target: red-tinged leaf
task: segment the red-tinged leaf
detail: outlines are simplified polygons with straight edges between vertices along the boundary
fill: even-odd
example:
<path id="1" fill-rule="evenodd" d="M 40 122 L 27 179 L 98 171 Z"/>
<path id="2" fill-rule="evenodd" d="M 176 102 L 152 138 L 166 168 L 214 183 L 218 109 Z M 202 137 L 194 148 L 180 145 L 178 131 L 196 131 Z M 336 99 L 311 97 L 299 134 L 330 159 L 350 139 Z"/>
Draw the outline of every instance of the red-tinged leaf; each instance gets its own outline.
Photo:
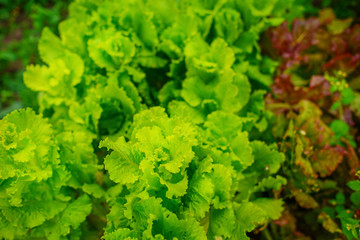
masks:
<path id="1" fill-rule="evenodd" d="M 328 83 L 324 77 L 322 76 L 315 75 L 311 77 L 309 86 L 312 88 L 313 88 L 320 85 L 320 86 L 324 84 L 324 83 Z"/>
<path id="2" fill-rule="evenodd" d="M 359 52 L 360 50 L 360 25 L 358 24 L 357 24 L 352 27 L 352 28 L 345 31 L 345 34 L 347 34 L 347 39 L 350 44 L 349 47 L 352 53 L 353 52 Z"/>
<path id="3" fill-rule="evenodd" d="M 332 22 L 336 18 L 335 14 L 331 8 L 326 8 L 319 11 L 319 17 L 318 17 L 320 22 L 323 23 L 328 23 Z"/>
<path id="4" fill-rule="evenodd" d="M 350 28 L 353 21 L 351 18 L 345 19 L 337 19 L 332 9 L 324 9 L 319 12 L 319 18 L 295 19 L 292 24 L 291 28 L 288 28 L 288 24 L 284 23 L 280 26 L 272 30 L 269 34 L 272 40 L 273 46 L 278 55 L 282 57 L 282 63 L 279 69 L 282 72 L 289 68 L 297 65 L 304 64 L 311 68 L 323 65 L 321 72 L 333 70 L 342 70 L 347 73 L 351 73 L 359 66 L 360 42 L 360 26 L 357 24 Z M 314 67 L 310 63 L 315 63 Z M 307 51 L 311 48 L 311 51 Z"/>
<path id="5" fill-rule="evenodd" d="M 310 238 L 305 236 L 305 235 L 297 230 L 296 225 L 297 219 L 290 213 L 289 209 L 285 209 L 282 214 L 282 215 L 279 219 L 275 220 L 274 219 L 274 224 L 278 225 L 279 226 L 284 230 L 292 233 L 294 237 L 296 237 L 297 240 L 310 240 Z"/>
<path id="6" fill-rule="evenodd" d="M 321 119 L 322 113 L 319 107 L 315 104 L 309 101 L 303 100 L 296 105 L 296 109 L 300 110 L 299 111 L 299 115 L 296 119 L 296 126 L 298 126 L 299 130 L 302 130 L 302 133 L 307 136 L 310 140 L 312 145 L 322 147 L 329 140 L 333 133 L 330 129 Z"/>
<path id="7" fill-rule="evenodd" d="M 354 71 L 360 64 L 360 54 L 358 53 L 357 52 L 354 56 L 350 53 L 345 53 L 341 55 L 338 55 L 334 57 L 323 65 L 324 70 L 334 70 L 332 69 L 340 70 L 348 74 Z"/>
<path id="8" fill-rule="evenodd" d="M 331 38 L 331 41 L 328 40 L 328 41 L 330 44 L 328 49 L 323 49 L 327 51 L 333 55 L 339 55 L 345 52 L 346 52 L 347 48 L 349 44 L 343 37 L 339 36 L 335 36 Z"/>
<path id="9" fill-rule="evenodd" d="M 313 169 L 323 178 L 332 174 L 340 163 L 343 161 L 343 157 L 345 153 L 345 151 L 342 147 L 338 146 L 334 147 L 332 147 L 324 148 L 318 151 L 314 154 L 312 158 L 313 162 Z"/>
<path id="10" fill-rule="evenodd" d="M 286 102 L 287 104 L 292 105 L 299 103 L 301 100 L 306 99 L 311 101 L 316 102 L 323 99 L 326 97 L 331 95 L 330 90 L 330 84 L 324 77 L 320 76 L 316 76 L 316 75 L 311 78 L 309 83 L 309 87 L 303 87 L 295 86 L 292 81 L 291 76 L 287 74 L 282 74 L 277 76 L 272 87 L 273 91 L 276 95 L 276 101 Z"/>
<path id="11" fill-rule="evenodd" d="M 340 229 L 336 223 L 329 215 L 324 212 L 321 212 L 318 217 L 318 219 L 322 224 L 322 225 L 325 229 L 331 233 L 342 233 L 341 229 Z"/>
<path id="12" fill-rule="evenodd" d="M 319 205 L 315 199 L 311 196 L 309 194 L 305 193 L 300 190 L 296 189 L 297 190 L 293 190 L 292 193 L 295 198 L 295 199 L 299 205 L 303 208 L 309 209 L 313 209 L 319 207 Z"/>
<path id="13" fill-rule="evenodd" d="M 343 33 L 346 29 L 350 27 L 353 20 L 352 18 L 348 18 L 346 19 L 341 20 L 339 19 L 335 19 L 328 25 L 327 26 L 327 30 L 328 28 L 329 32 L 335 35 Z"/>
<path id="14" fill-rule="evenodd" d="M 291 104 L 295 104 L 297 103 L 306 96 L 306 92 L 302 89 L 304 88 L 295 87 L 291 80 L 290 76 L 286 74 L 280 74 L 275 80 L 274 84 L 272 88 L 275 94 L 277 94 L 276 98 L 281 101 L 283 101 L 291 105 Z"/>
<path id="15" fill-rule="evenodd" d="M 280 26 L 274 29 L 270 34 L 274 47 L 277 52 L 283 59 L 283 63 L 280 69 L 285 70 L 285 69 L 297 64 L 297 65 L 306 60 L 306 58 L 301 53 L 316 43 L 316 31 L 320 26 L 321 24 L 319 20 L 315 18 L 311 18 L 307 20 L 298 19 L 294 20 L 292 25 L 292 29 L 290 31 L 289 29 L 286 22 L 285 22 Z"/>
<path id="16" fill-rule="evenodd" d="M 295 165 L 297 165 L 302 171 L 305 176 L 310 177 L 316 178 L 317 176 L 317 175 L 314 171 L 309 160 L 303 157 L 303 155 L 306 151 L 305 152 L 304 146 L 299 136 L 296 138 L 295 157 Z"/>
<path id="17" fill-rule="evenodd" d="M 307 96 L 306 94 L 307 99 L 309 99 L 314 102 L 316 102 L 325 97 L 331 95 L 330 88 L 330 84 L 323 76 L 319 76 L 315 75 L 311 77 L 309 85 L 310 86 L 307 90 Z"/>
<path id="18" fill-rule="evenodd" d="M 355 149 L 348 143 L 347 146 L 347 150 L 345 154 L 346 156 L 347 162 L 352 172 L 351 173 L 354 178 L 356 173 L 360 168 L 360 161 Z"/>
<path id="19" fill-rule="evenodd" d="M 356 209 L 355 214 L 355 218 L 359 220 L 360 218 L 360 210 L 358 209 Z"/>

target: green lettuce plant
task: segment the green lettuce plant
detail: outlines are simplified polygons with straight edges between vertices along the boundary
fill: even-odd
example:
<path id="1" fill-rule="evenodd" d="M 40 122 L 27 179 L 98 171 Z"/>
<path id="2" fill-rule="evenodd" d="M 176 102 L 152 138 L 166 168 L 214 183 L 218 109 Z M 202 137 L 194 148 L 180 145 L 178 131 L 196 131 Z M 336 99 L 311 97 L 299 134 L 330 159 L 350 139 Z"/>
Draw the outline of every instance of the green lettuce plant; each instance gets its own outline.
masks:
<path id="1" fill-rule="evenodd" d="M 11 149 L 4 152 L 4 161 L 16 171 L 26 154 L 30 164 L 35 161 L 41 168 L 49 162 L 51 171 L 42 181 L 12 178 L 0 183 L 0 189 L 4 188 L 5 199 L 22 192 L 16 187 L 9 191 L 13 180 L 22 185 L 32 183 L 41 194 L 26 193 L 23 204 L 6 199 L 0 209 L 5 229 L 11 224 L 13 231 L 0 230 L 5 238 L 48 238 L 97 239 L 102 236 L 107 239 L 248 239 L 247 233 L 280 217 L 284 202 L 277 195 L 287 180 L 276 174 L 284 161 L 284 156 L 277 151 L 274 145 L 268 146 L 260 135 L 267 131 L 272 116 L 265 111 L 263 97 L 269 87 L 271 76 L 276 64 L 268 58 L 262 58 L 258 42 L 260 35 L 267 27 L 278 25 L 284 20 L 283 14 L 293 7 L 292 1 L 279 0 L 265 1 L 209 1 L 77 0 L 69 5 L 69 17 L 59 24 L 59 37 L 45 27 L 38 46 L 43 64 L 28 66 L 24 74 L 24 81 L 27 87 L 36 93 L 39 105 L 39 116 L 30 110 L 20 110 L 30 116 L 11 120 L 20 113 L 13 113 L 1 120 L 5 127 L 10 121 L 12 128 L 19 127 L 21 135 L 16 141 L 22 143 L 24 138 L 35 141 L 21 156 Z M 31 203 L 30 209 L 43 208 L 42 202 L 30 201 L 34 198 L 38 201 L 61 201 L 52 209 L 41 210 L 45 215 L 33 216 L 35 223 L 18 222 L 28 214 L 21 208 Z M 31 133 L 43 126 L 52 130 L 37 133 L 40 137 L 32 139 Z M 20 210 L 17 215 L 6 215 L 7 208 Z M 63 178 L 58 181 L 55 169 L 63 169 Z M 53 155 L 45 154 L 42 145 L 54 151 Z M 53 188 L 58 192 L 45 191 L 43 185 Z M 6 130 L 3 134 L 12 136 L 13 130 Z M 34 117 L 36 124 L 28 125 Z M 74 207 L 73 215 L 66 215 Z M 101 229 L 106 222 L 105 234 Z M 44 154 L 39 156 L 34 151 Z"/>
<path id="2" fill-rule="evenodd" d="M 74 237 L 81 235 L 80 224 L 82 224 L 90 213 L 92 208 L 90 198 L 80 190 L 75 188 L 91 182 L 93 171 L 79 170 L 74 167 L 80 159 L 74 158 L 68 153 L 71 149 L 66 149 L 66 144 L 69 140 L 60 143 L 55 137 L 54 131 L 48 121 L 37 115 L 30 108 L 13 112 L 0 121 L 0 161 L 1 165 L 0 180 L 0 237 L 5 239 L 34 238 L 59 239 L 68 236 Z M 76 178 L 81 172 L 80 178 L 76 185 Z M 71 137 L 69 131 L 62 134 Z M 83 163 L 85 170 L 89 163 Z M 84 147 L 80 151 L 87 152 Z"/>
<path id="3" fill-rule="evenodd" d="M 280 1 L 265 2 L 261 5 L 249 0 L 247 4 L 237 1 L 190 1 L 168 1 L 146 2 L 140 1 L 76 1 L 69 6 L 69 18 L 59 24 L 60 39 L 45 27 L 39 43 L 40 56 L 46 65 L 29 66 L 24 75 L 25 84 L 34 91 L 39 92 L 40 112 L 53 119 L 68 118 L 80 124 L 85 124 L 90 131 L 101 136 L 125 133 L 134 114 L 148 106 L 161 105 L 165 107 L 171 102 L 170 112 L 192 111 L 196 116 L 194 120 L 197 123 L 203 122 L 207 114 L 218 109 L 238 113 L 247 104 L 252 91 L 249 80 L 266 87 L 270 82 L 271 69 L 260 70 L 259 65 L 263 61 L 257 41 L 262 31 L 268 27 L 282 23 L 281 15 L 292 6 L 290 2 Z M 261 119 L 258 112 L 252 116 L 257 121 Z M 234 23 L 237 28 L 233 31 Z"/>
<path id="4" fill-rule="evenodd" d="M 205 129 L 199 128 L 178 118 L 169 118 L 163 108 L 156 107 L 143 111 L 135 116 L 129 141 L 121 137 L 114 140 L 106 139 L 99 144 L 113 150 L 105 159 L 104 163 L 111 180 L 119 184 L 109 189 L 109 195 L 111 210 L 108 216 L 108 223 L 104 239 L 212 239 L 216 238 L 247 239 L 246 232 L 252 231 L 257 224 L 264 224 L 266 220 L 279 218 L 282 210 L 283 200 L 259 196 L 266 189 L 278 189 L 287 181 L 283 178 L 270 176 L 276 173 L 284 159 L 283 155 L 273 150 L 261 142 L 248 140 L 248 133 L 242 130 L 243 119 L 227 113 L 218 111 L 211 114 L 205 123 Z M 220 128 L 218 124 L 223 124 L 224 128 Z"/>
<path id="5" fill-rule="evenodd" d="M 61 1 L 47 0 L 16 0 L 14 1 L 0 0 L 0 20 L 1 24 L 0 35 L 1 44 L 0 61 L 0 118 L 2 118 L 8 113 L 16 109 L 23 107 L 28 107 L 37 108 L 36 94 L 27 88 L 23 82 L 23 70 L 29 63 L 40 63 L 40 58 L 37 52 L 37 47 L 41 32 L 44 27 L 49 27 L 53 31 L 57 32 L 58 23 L 66 17 L 66 13 L 70 0 Z"/>

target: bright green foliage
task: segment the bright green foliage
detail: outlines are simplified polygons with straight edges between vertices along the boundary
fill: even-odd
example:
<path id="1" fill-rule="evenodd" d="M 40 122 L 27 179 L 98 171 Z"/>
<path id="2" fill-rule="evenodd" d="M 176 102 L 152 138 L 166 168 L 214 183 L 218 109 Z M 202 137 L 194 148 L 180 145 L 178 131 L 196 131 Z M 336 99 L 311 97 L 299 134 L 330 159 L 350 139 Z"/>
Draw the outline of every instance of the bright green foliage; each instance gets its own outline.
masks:
<path id="1" fill-rule="evenodd" d="M 65 147 L 54 139 L 54 133 L 50 124 L 31 110 L 27 109 L 13 112 L 0 121 L 0 161 L 1 165 L 0 176 L 0 237 L 9 239 L 29 237 L 37 238 L 59 239 L 65 236 L 74 234 L 91 210 L 90 197 L 83 195 L 76 199 L 74 195 L 75 191 L 68 188 L 74 178 L 70 173 L 73 169 L 67 166 L 66 162 L 68 161 Z M 70 167 L 75 165 L 77 159 L 73 157 L 73 162 L 69 163 Z M 82 177 L 80 185 L 87 180 Z"/>
<path id="2" fill-rule="evenodd" d="M 332 93 L 339 94 L 339 100 L 335 102 L 331 107 L 331 110 L 338 110 L 342 115 L 344 106 L 354 103 L 355 97 L 353 90 L 349 86 L 346 80 L 341 74 L 345 73 L 340 72 L 333 76 L 327 75 L 325 76 L 331 85 L 330 90 Z M 354 147 L 356 147 L 356 144 L 353 138 L 349 133 L 350 128 L 348 124 L 342 120 L 335 120 L 331 123 L 330 127 L 334 134 L 335 135 L 332 143 L 341 145 L 344 141 L 348 141 Z"/>
<path id="3" fill-rule="evenodd" d="M 191 120 L 195 123 L 203 123 L 207 115 L 217 109 L 238 114 L 246 105 L 248 110 L 244 114 L 251 114 L 252 108 L 247 105 L 252 98 L 250 82 L 255 81 L 263 85 L 268 85 L 271 72 L 266 69 L 260 71 L 259 64 L 263 61 L 257 41 L 264 28 L 282 23 L 282 13 L 291 8 L 292 4 L 282 0 L 260 3 L 250 0 L 246 2 L 236 1 L 155 1 L 82 1 L 78 0 L 70 5 L 68 18 L 59 25 L 60 39 L 47 29 L 44 29 L 39 45 L 40 56 L 46 65 L 29 66 L 24 75 L 25 84 L 31 89 L 39 93 L 40 111 L 55 121 L 62 118 L 68 119 L 85 126 L 90 131 L 100 136 L 117 134 L 125 135 L 134 114 L 144 108 L 141 102 L 151 106 L 160 104 L 165 107 L 169 106 L 169 113 L 188 119 L 187 112 L 197 116 Z M 266 128 L 266 121 L 262 116 L 264 109 L 253 114 L 254 120 L 263 123 L 255 125 L 261 132 Z M 266 18 L 273 15 L 277 18 Z"/>
<path id="4" fill-rule="evenodd" d="M 54 121 L 65 119 L 69 119 L 73 122 L 83 126 L 90 132 L 96 134 L 91 138 L 95 138 L 97 134 L 105 135 L 125 132 L 130 123 L 131 118 L 141 107 L 140 98 L 127 70 L 119 71 L 113 73 L 109 73 L 107 78 L 98 73 L 93 75 L 87 72 L 94 71 L 89 68 L 81 57 L 67 49 L 57 37 L 47 29 L 45 29 L 40 40 L 39 48 L 41 57 L 48 66 L 29 66 L 24 75 L 24 80 L 27 86 L 33 90 L 41 92 L 43 96 L 39 99 L 40 103 L 40 111 L 45 113 L 49 112 Z"/>
<path id="5" fill-rule="evenodd" d="M 235 61 L 235 56 L 233 50 L 229 48 L 224 40 L 216 39 L 209 47 L 205 41 L 200 38 L 196 38 L 188 43 L 185 49 L 186 61 L 186 65 L 189 66 L 186 78 L 183 83 L 183 88 L 180 94 L 187 104 L 192 107 L 201 109 L 200 111 L 206 114 L 216 110 L 223 110 L 231 112 L 238 112 L 248 101 L 250 93 L 250 85 L 246 77 L 239 73 L 237 76 L 232 68 Z"/>
<path id="6" fill-rule="evenodd" d="M 349 134 L 350 128 L 348 124 L 341 120 L 334 120 L 330 125 L 331 130 L 334 132 L 333 143 L 338 144 L 340 145 L 343 142 L 347 140 L 353 147 L 356 147 L 356 143 L 354 141 L 353 137 Z"/>
<path id="7" fill-rule="evenodd" d="M 113 150 L 105 159 L 105 168 L 109 171 L 110 179 L 119 184 L 117 188 L 123 187 L 121 191 L 111 198 L 112 209 L 108 217 L 108 226 L 104 239 L 124 239 L 128 237 L 139 239 L 171 239 L 175 236 L 179 239 L 211 239 L 218 237 L 237 239 L 247 239 L 245 233 L 254 229 L 256 225 L 270 219 L 276 219 L 280 217 L 282 209 L 282 201 L 269 198 L 260 198 L 252 200 L 252 193 L 267 188 L 278 188 L 287 181 L 282 180 L 277 187 L 264 183 L 257 188 L 255 183 L 276 172 L 284 159 L 283 155 L 270 149 L 264 144 L 260 142 L 250 143 L 246 132 L 242 131 L 241 125 L 244 119 L 224 112 L 213 112 L 205 123 L 205 128 L 199 128 L 178 118 L 169 118 L 162 108 L 155 107 L 135 115 L 129 142 L 122 137 L 115 140 L 106 139 L 99 144 Z M 253 211 L 261 211 L 249 220 L 243 216 L 242 211 Z M 244 189 L 244 183 L 250 189 L 242 194 L 242 198 L 238 198 L 238 192 Z M 221 128 L 214 122 L 225 125 L 226 129 Z M 268 172 L 264 171 L 267 165 L 271 166 Z M 248 176 L 255 181 L 251 182 L 246 180 Z"/>
<path id="8" fill-rule="evenodd" d="M 104 239 L 248 239 L 247 233 L 264 224 L 281 216 L 283 202 L 276 194 L 287 180 L 276 174 L 284 160 L 284 156 L 260 140 L 268 128 L 271 115 L 265 111 L 264 97 L 276 64 L 268 58 L 262 58 L 258 43 L 261 33 L 268 27 L 278 25 L 284 20 L 283 16 L 292 6 L 293 1 L 278 0 L 266 1 L 245 0 L 182 1 L 168 0 L 151 1 L 143 0 L 76 0 L 69 6 L 69 17 L 59 25 L 59 37 L 45 27 L 39 43 L 39 52 L 44 65 L 29 65 L 24 74 L 24 81 L 27 87 L 37 93 L 40 114 L 44 119 L 27 109 L 12 114 L 2 120 L 6 150 L 0 161 L 5 161 L 1 176 L 0 189 L 2 193 L 0 231 L 7 239 L 15 237 L 97 239 L 103 235 L 100 228 L 106 224 Z"/>
<path id="9" fill-rule="evenodd" d="M 0 0 L 0 23 L 1 21 L 0 35 L 1 46 L 0 59 L 0 118 L 2 118 L 8 113 L 24 106 L 37 108 L 36 94 L 30 90 L 24 85 L 22 76 L 24 67 L 31 63 L 40 63 L 40 58 L 37 52 L 37 47 L 42 29 L 46 26 L 55 31 L 60 20 L 66 17 L 66 10 L 71 0 L 56 1 L 54 0 L 16 0 L 12 1 L 4 0 Z"/>
<path id="10" fill-rule="evenodd" d="M 360 221 L 357 217 L 358 211 L 360 204 L 360 180 L 353 180 L 349 182 L 348 181 L 347 186 L 353 191 L 350 196 L 351 205 L 351 209 L 346 209 L 346 201 L 345 196 L 341 192 L 337 193 L 336 198 L 332 201 L 332 205 L 336 207 L 333 208 L 327 207 L 323 209 L 322 216 L 328 216 L 327 219 L 321 219 L 319 215 L 319 217 L 325 229 L 330 232 L 339 232 L 344 234 L 347 239 L 358 239 L 360 236 Z M 339 220 L 341 228 L 341 230 L 339 229 L 333 219 Z M 332 225 L 326 224 L 331 221 L 333 221 Z M 360 175 L 358 171 L 357 176 Z"/>

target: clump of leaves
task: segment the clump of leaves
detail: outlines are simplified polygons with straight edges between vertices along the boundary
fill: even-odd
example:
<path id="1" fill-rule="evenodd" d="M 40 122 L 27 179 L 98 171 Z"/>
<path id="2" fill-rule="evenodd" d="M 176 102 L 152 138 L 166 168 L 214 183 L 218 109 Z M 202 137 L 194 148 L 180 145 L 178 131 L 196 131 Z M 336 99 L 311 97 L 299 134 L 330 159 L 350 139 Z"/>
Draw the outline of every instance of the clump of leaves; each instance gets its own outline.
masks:
<path id="1" fill-rule="evenodd" d="M 82 225 L 62 223 L 52 216 L 46 217 L 55 229 L 49 232 L 46 224 L 42 237 L 56 233 L 55 238 L 97 238 L 103 234 L 101 229 L 106 221 L 105 239 L 207 239 L 227 238 L 248 239 L 247 233 L 281 216 L 283 201 L 277 195 L 287 180 L 277 174 L 285 157 L 274 148 L 257 139 L 268 129 L 270 118 L 263 101 L 274 67 L 268 58 L 262 58 L 258 40 L 261 34 L 267 27 L 281 24 L 285 13 L 293 16 L 299 14 L 291 11 L 293 2 L 285 0 L 259 1 L 199 1 L 89 0 L 77 0 L 69 5 L 69 17 L 59 24 L 59 35 L 47 28 L 43 29 L 39 44 L 39 53 L 43 64 L 29 65 L 24 74 L 24 84 L 36 93 L 41 119 L 51 125 L 53 142 L 45 143 L 57 149 L 59 164 L 68 172 L 68 178 L 60 183 L 66 193 L 63 198 L 70 202 L 86 197 L 92 210 L 84 212 L 86 220 Z M 30 236 L 43 227 L 40 221 L 37 225 L 24 225 L 28 231 L 5 236 L 11 238 Z M 37 160 L 42 167 L 42 160 L 35 155 L 28 156 L 32 161 Z M 15 152 L 5 152 L 10 160 L 17 156 Z M 25 127 L 22 136 L 32 130 Z M 21 212 L 16 216 L 22 219 L 25 213 Z M 42 147 L 32 143 L 32 148 Z M 12 216 L 5 218 L 11 223 Z M 35 181 L 34 186 L 43 185 Z M 109 205 L 110 213 L 106 216 Z"/>
<path id="2" fill-rule="evenodd" d="M 329 8 L 320 12 L 318 18 L 312 17 L 308 19 L 295 19 L 290 28 L 285 24 L 270 31 L 272 42 L 280 63 L 277 71 L 277 75 L 272 86 L 273 94 L 267 95 L 267 106 L 275 115 L 275 125 L 272 132 L 279 142 L 281 150 L 286 154 L 288 161 L 282 170 L 288 179 L 288 188 L 284 191 L 284 195 L 295 200 L 295 204 L 290 204 L 278 224 L 287 222 L 288 230 L 284 235 L 296 236 L 317 235 L 321 229 L 317 223 L 317 215 L 328 224 L 332 224 L 320 210 L 329 199 L 333 198 L 338 190 L 345 186 L 346 182 L 350 180 L 360 166 L 358 156 L 355 149 L 357 131 L 355 127 L 356 115 L 352 106 L 356 99 L 355 88 L 351 88 L 351 83 L 358 74 L 356 70 L 359 63 L 356 59 L 360 56 L 357 41 L 353 36 L 360 34 L 358 25 L 351 26 L 352 19 L 339 20 Z M 310 227 L 305 228 L 296 224 L 296 218 L 304 218 L 303 224 Z M 342 231 L 335 230 L 331 233 L 337 235 L 344 235 Z M 310 210 L 302 213 L 297 211 L 298 207 Z"/>
<path id="3" fill-rule="evenodd" d="M 0 61 L 0 119 L 8 113 L 15 109 L 26 106 L 37 108 L 36 94 L 35 94 L 25 87 L 22 76 L 24 67 L 31 63 L 40 63 L 40 58 L 37 52 L 37 46 L 41 33 L 42 29 L 46 26 L 55 31 L 58 24 L 65 16 L 67 7 L 70 1 L 69 0 L 58 2 L 52 0 L 26 1 L 22 0 L 6 1 L 0 1 L 0 40 L 1 44 Z"/>
<path id="4" fill-rule="evenodd" d="M 175 238 L 184 239 L 211 239 L 219 237 L 223 238 L 246 239 L 246 232 L 252 231 L 258 224 L 263 224 L 268 219 L 276 219 L 281 215 L 283 200 L 264 197 L 255 197 L 265 190 L 273 188 L 279 190 L 286 180 L 280 177 L 270 176 L 276 173 L 284 159 L 282 154 L 271 149 L 261 142 L 249 142 L 247 133 L 242 130 L 242 119 L 225 112 L 217 111 L 208 116 L 204 130 L 177 118 L 169 118 L 162 108 L 155 107 L 135 115 L 130 141 L 126 141 L 123 137 L 113 140 L 103 140 L 100 145 L 113 150 L 105 159 L 105 168 L 109 171 L 110 179 L 119 184 L 110 189 L 112 209 L 109 215 L 105 239 L 145 238 L 154 239 L 160 238 L 169 239 Z M 228 126 L 221 130 L 217 124 Z M 267 167 L 267 173 L 261 173 Z"/>
<path id="5" fill-rule="evenodd" d="M 72 132 L 66 131 L 56 137 L 53 129 L 49 122 L 28 108 L 13 112 L 0 121 L 0 161 L 1 165 L 0 176 L 0 190 L 1 194 L 0 209 L 0 237 L 5 239 L 32 238 L 38 238 L 59 239 L 65 237 L 73 237 L 81 234 L 81 228 L 85 226 L 85 220 L 92 210 L 91 198 L 80 189 L 86 184 L 93 184 L 95 180 L 95 174 L 99 168 L 91 161 L 95 159 L 90 146 L 90 152 L 86 145 L 89 139 L 80 139 L 81 132 L 79 130 L 76 135 Z M 73 147 L 81 145 L 86 147 L 77 148 L 78 154 L 84 158 L 74 158 Z M 75 145 L 68 147 L 72 137 L 75 139 Z"/>
<path id="6" fill-rule="evenodd" d="M 330 200 L 330 206 L 324 207 L 318 218 L 321 223 L 326 230 L 332 233 L 342 233 L 349 239 L 358 239 L 360 236 L 360 221 L 359 217 L 360 211 L 359 209 L 360 205 L 360 182 L 357 178 L 357 180 L 348 181 L 347 187 L 352 190 L 351 194 L 347 195 L 349 196 L 348 200 L 342 192 L 337 192 L 335 199 Z M 360 177 L 360 172 L 358 171 L 356 175 L 358 179 Z M 339 226 L 336 222 L 340 222 L 340 228 Z"/>
<path id="7" fill-rule="evenodd" d="M 253 127 L 259 132 L 264 132 L 268 126 L 268 115 L 264 109 L 262 98 L 265 93 L 262 89 L 270 84 L 270 75 L 274 68 L 260 68 L 268 58 L 262 59 L 257 41 L 266 27 L 278 25 L 283 21 L 282 14 L 292 7 L 292 1 L 277 0 L 260 6 L 251 1 L 247 4 L 234 1 L 215 1 L 211 3 L 200 1 L 173 1 L 152 3 L 140 1 L 125 1 L 121 3 L 115 1 L 97 2 L 76 1 L 69 6 L 69 18 L 59 24 L 60 38 L 45 27 L 39 43 L 39 51 L 41 58 L 46 65 L 29 65 L 24 75 L 24 82 L 30 89 L 39 94 L 39 111 L 55 123 L 60 119 L 68 119 L 83 126 L 95 136 L 94 141 L 99 141 L 104 136 L 127 136 L 134 115 L 147 107 L 161 105 L 173 116 L 177 116 L 196 124 L 203 124 L 208 114 L 220 110 L 248 117 L 256 123 Z M 237 31 L 232 31 L 235 24 Z"/>

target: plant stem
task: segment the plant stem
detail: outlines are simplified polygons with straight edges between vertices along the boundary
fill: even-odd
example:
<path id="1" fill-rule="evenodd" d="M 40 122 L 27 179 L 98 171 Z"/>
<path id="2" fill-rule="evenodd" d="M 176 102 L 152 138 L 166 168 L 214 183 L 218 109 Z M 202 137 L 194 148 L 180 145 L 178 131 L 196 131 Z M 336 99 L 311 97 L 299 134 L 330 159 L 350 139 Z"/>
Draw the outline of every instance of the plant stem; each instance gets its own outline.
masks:
<path id="1" fill-rule="evenodd" d="M 269 231 L 268 228 L 266 228 L 261 232 L 263 233 L 265 238 L 268 240 L 273 240 Z"/>

